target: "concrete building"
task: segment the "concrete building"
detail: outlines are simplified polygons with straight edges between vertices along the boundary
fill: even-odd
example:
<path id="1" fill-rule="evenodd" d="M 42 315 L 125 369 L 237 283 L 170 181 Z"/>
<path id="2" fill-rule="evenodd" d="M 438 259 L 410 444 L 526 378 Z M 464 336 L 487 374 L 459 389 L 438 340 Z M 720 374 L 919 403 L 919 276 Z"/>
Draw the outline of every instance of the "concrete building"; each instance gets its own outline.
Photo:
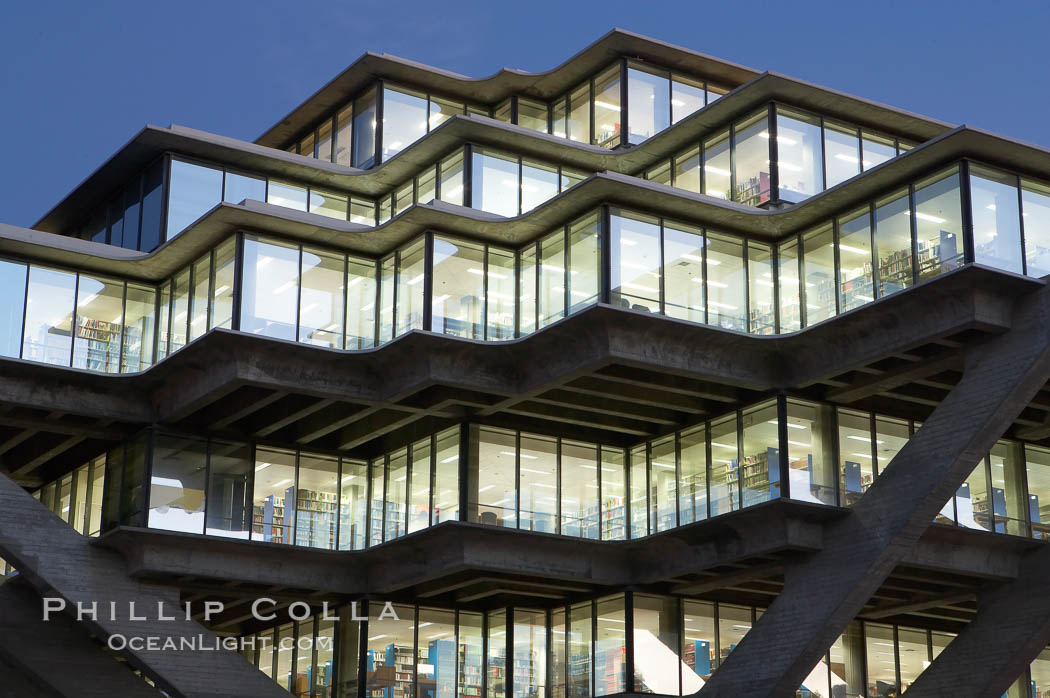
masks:
<path id="1" fill-rule="evenodd" d="M 1033 698 L 1050 695 L 1050 289 L 1050 152 L 966 126 L 954 126 L 770 72 L 753 70 L 616 29 L 551 71 L 469 78 L 385 55 L 365 54 L 252 144 L 179 126 L 144 128 L 29 230 L 0 224 L 0 573 L 0 696 L 297 696 L 301 698 L 581 698 L 625 694 L 718 697 L 975 696 Z M 222 640 L 237 650 L 205 651 Z"/>

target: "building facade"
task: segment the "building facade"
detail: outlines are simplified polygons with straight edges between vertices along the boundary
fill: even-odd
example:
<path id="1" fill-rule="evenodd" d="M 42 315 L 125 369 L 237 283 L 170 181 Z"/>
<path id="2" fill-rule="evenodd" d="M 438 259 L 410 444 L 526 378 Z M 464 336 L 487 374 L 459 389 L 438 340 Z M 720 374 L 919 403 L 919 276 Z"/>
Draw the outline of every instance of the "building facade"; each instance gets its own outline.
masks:
<path id="1" fill-rule="evenodd" d="M 965 126 L 954 126 L 769 72 L 760 72 L 616 29 L 550 72 L 472 79 L 384 55 L 366 54 L 252 144 L 179 126 L 146 127 L 29 230 L 0 224 L 0 574 L 0 670 L 14 695 L 281 696 L 304 698 L 590 698 L 613 695 L 862 697 L 953 695 L 1034 698 L 1050 695 L 1050 289 L 1050 152 Z M 139 634 L 237 645 L 223 652 L 114 642 Z M 67 609 L 48 622 L 31 613 L 46 598 Z M 136 614 L 161 603 L 186 608 L 172 619 Z M 112 613 L 74 619 L 76 605 L 94 602 Z M 55 654 L 79 671 L 55 675 Z"/>

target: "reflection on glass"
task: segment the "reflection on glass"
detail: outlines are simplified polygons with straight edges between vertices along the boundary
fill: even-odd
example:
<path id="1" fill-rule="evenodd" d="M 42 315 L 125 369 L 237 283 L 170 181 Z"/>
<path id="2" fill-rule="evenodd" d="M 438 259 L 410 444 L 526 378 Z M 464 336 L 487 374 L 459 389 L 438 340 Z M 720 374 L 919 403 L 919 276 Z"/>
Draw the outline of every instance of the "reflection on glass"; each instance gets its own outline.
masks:
<path id="1" fill-rule="evenodd" d="M 823 191 L 822 148 L 820 118 L 788 111 L 777 107 L 777 141 L 779 188 L 779 196 L 782 201 L 797 202 Z"/>
<path id="2" fill-rule="evenodd" d="M 737 447 L 737 421 L 734 415 L 712 423 L 711 427 L 710 476 L 710 499 L 711 515 L 714 516 L 736 510 L 740 507 L 739 498 L 739 463 Z"/>
<path id="3" fill-rule="evenodd" d="M 954 167 L 937 174 L 916 184 L 915 189 L 918 276 L 920 281 L 960 267 L 963 261 L 961 200 L 958 168 Z M 1018 272 L 1020 272 L 1020 236 L 1017 230 L 1016 235 Z M 1017 216 L 1017 192 L 1015 187 L 1012 192 L 1015 221 Z"/>
<path id="4" fill-rule="evenodd" d="M 904 191 L 890 196 L 876 202 L 875 215 L 875 236 L 878 261 L 879 297 L 887 296 L 912 285 L 913 279 L 911 220 L 908 193 Z"/>
<path id="5" fill-rule="evenodd" d="M 630 129 L 629 140 L 631 144 L 641 143 L 669 126 L 671 119 L 671 102 L 669 92 L 669 80 L 666 75 L 656 74 L 645 69 L 631 65 L 628 69 L 628 122 Z"/>
<path id="6" fill-rule="evenodd" d="M 736 474 L 740 484 L 743 502 L 742 506 L 746 507 L 781 496 L 780 459 L 776 404 L 773 402 L 744 412 L 742 416 L 743 438 L 742 446 L 743 456 Z"/>
<path id="7" fill-rule="evenodd" d="M 610 282 L 612 303 L 648 312 L 659 312 L 661 294 L 660 228 L 658 219 L 614 209 L 610 216 L 611 228 L 611 267 L 612 275 Z"/>
<path id="8" fill-rule="evenodd" d="M 296 457 L 294 451 L 258 447 L 256 451 L 255 464 L 253 506 L 253 526 L 252 539 L 276 543 L 291 544 L 293 539 L 295 503 L 295 467 Z"/>
<path id="9" fill-rule="evenodd" d="M 671 84 L 671 101 L 672 123 L 676 123 L 684 118 L 697 111 L 705 105 L 704 91 L 702 83 L 680 76 L 673 76 Z"/>
<path id="10" fill-rule="evenodd" d="M 680 472 L 678 492 L 679 523 L 683 525 L 707 519 L 707 476 L 706 429 L 701 426 L 682 433 L 679 440 L 680 456 Z"/>
<path id="11" fill-rule="evenodd" d="M 152 528 L 200 534 L 204 533 L 205 515 L 205 479 L 207 460 L 207 442 L 202 439 L 155 434 L 154 439 L 149 500 L 148 526 Z"/>
<path id="12" fill-rule="evenodd" d="M 440 162 L 439 167 L 439 174 L 440 200 L 457 205 L 463 205 L 463 156 L 462 151 L 458 151 Z"/>
<path id="13" fill-rule="evenodd" d="M 289 183 L 271 180 L 268 185 L 267 192 L 267 203 L 294 209 L 304 212 L 308 210 L 308 193 L 306 188 Z"/>
<path id="14" fill-rule="evenodd" d="M 690 150 L 675 157 L 674 162 L 673 185 L 678 188 L 701 194 L 700 159 L 698 146 Z"/>
<path id="15" fill-rule="evenodd" d="M 586 84 L 573 91 L 568 98 L 569 104 L 567 122 L 569 140 L 585 143 L 591 142 L 590 93 L 590 85 Z M 603 107 L 598 107 L 604 111 L 609 109 L 611 105 Z M 618 115 L 618 106 L 614 106 L 616 110 Z"/>
<path id="16" fill-rule="evenodd" d="M 787 403 L 787 418 L 788 470 L 790 481 L 790 494 L 792 499 L 814 503 L 834 505 L 836 470 L 834 466 L 831 408 L 789 399 Z"/>
<path id="17" fill-rule="evenodd" d="M 596 606 L 596 632 L 594 646 L 594 696 L 602 696 L 623 693 L 626 687 L 625 644 L 626 630 L 623 594 L 598 600 Z"/>
<path id="18" fill-rule="evenodd" d="M 478 149 L 473 152 L 472 177 L 472 207 L 485 211 L 508 217 L 516 216 L 519 212 L 519 165 L 516 157 Z"/>
<path id="19" fill-rule="evenodd" d="M 1039 278 L 1050 274 L 1050 187 L 1029 180 L 1021 179 L 1022 214 L 1024 230 L 1026 269 L 1027 275 Z"/>
<path id="20" fill-rule="evenodd" d="M 838 218 L 839 234 L 838 242 L 839 264 L 839 302 L 843 312 L 860 306 L 874 300 L 870 212 L 868 206 Z"/>
<path id="21" fill-rule="evenodd" d="M 251 444 L 212 439 L 209 446 L 208 485 L 205 534 L 248 540 L 253 522 L 253 515 L 250 483 L 254 465 L 252 459 L 252 448 Z"/>
<path id="22" fill-rule="evenodd" d="M 542 328 L 565 316 L 566 289 L 565 236 L 564 231 L 558 231 L 540 241 L 539 295 L 538 300 L 538 327 Z"/>
<path id="23" fill-rule="evenodd" d="M 598 215 L 591 215 L 572 223 L 568 230 L 568 255 L 571 265 L 568 273 L 570 314 L 597 302 L 600 290 L 601 248 L 598 229 Z"/>
<path id="24" fill-rule="evenodd" d="M 546 694 L 546 666 L 547 650 L 546 615 L 545 611 L 515 609 L 513 634 L 514 674 L 512 684 L 514 698 L 544 698 Z"/>
<path id="25" fill-rule="evenodd" d="M 970 169 L 970 180 L 975 262 L 1016 273 L 1022 273 L 1020 222 L 1017 176 L 974 165 Z"/>
<path id="26" fill-rule="evenodd" d="M 232 327 L 233 307 L 236 267 L 236 238 L 230 238 L 214 250 L 214 276 L 210 310 L 210 327 Z M 128 299 L 129 313 L 131 305 L 131 288 L 129 284 Z"/>
<path id="27" fill-rule="evenodd" d="M 747 607 L 733 606 L 720 603 L 718 607 L 719 625 L 719 664 L 723 663 L 729 655 L 752 627 L 752 616 L 751 609 Z"/>
<path id="28" fill-rule="evenodd" d="M 77 290 L 76 323 L 73 347 L 73 367 L 97 371 L 117 372 L 124 318 L 123 311 L 124 284 L 119 281 L 81 274 Z"/>
<path id="29" fill-rule="evenodd" d="M 599 539 L 599 514 L 597 464 L 597 446 L 593 444 L 585 444 L 563 441 L 561 445 L 560 472 L 561 526 L 560 531 L 562 535 L 595 539 Z"/>
<path id="30" fill-rule="evenodd" d="M 866 171 L 896 156 L 896 150 L 892 139 L 883 137 L 867 132 L 862 132 L 862 169 Z"/>
<path id="31" fill-rule="evenodd" d="M 704 242 L 701 229 L 685 225 L 666 223 L 663 230 L 664 236 L 663 247 L 665 278 L 665 297 L 664 312 L 669 316 L 696 322 L 705 322 L 705 312 L 703 276 L 703 254 Z"/>
<path id="32" fill-rule="evenodd" d="M 29 270 L 28 293 L 22 351 L 22 358 L 34 361 L 60 365 L 69 365 L 72 346 L 72 328 L 76 274 L 34 266 Z"/>
<path id="33" fill-rule="evenodd" d="M 376 268 L 373 261 L 352 258 L 348 259 L 346 291 L 346 349 L 363 349 L 372 347 L 375 342 L 376 294 Z"/>
<path id="34" fill-rule="evenodd" d="M 383 127 L 382 160 L 385 162 L 424 135 L 427 131 L 428 107 L 427 100 L 423 94 L 392 89 L 386 86 L 383 91 Z"/>
<path id="35" fill-rule="evenodd" d="M 860 143 L 857 129 L 850 127 L 824 120 L 824 152 L 826 185 L 830 188 L 856 175 L 861 172 Z"/>
<path id="36" fill-rule="evenodd" d="M 678 496 L 677 491 L 677 464 L 675 439 L 674 434 L 651 443 L 648 475 L 649 489 L 649 531 L 654 532 L 668 530 L 678 526 L 677 511 Z"/>
<path id="37" fill-rule="evenodd" d="M 27 266 L 23 264 L 0 260 L 0 296 L 6 300 L 0 307 L 0 355 L 17 358 L 20 353 L 19 343 L 21 338 L 27 279 Z"/>
<path id="38" fill-rule="evenodd" d="M 708 232 L 707 271 L 706 288 L 707 286 L 708 323 L 716 326 L 743 331 L 747 331 L 747 315 L 745 297 L 745 280 L 742 243 L 739 239 Z"/>
<path id="39" fill-rule="evenodd" d="M 770 176 L 768 118 L 767 113 L 763 111 L 734 126 L 733 135 L 735 186 L 733 200 L 752 206 L 756 206 L 770 199 Z"/>
<path id="40" fill-rule="evenodd" d="M 836 315 L 836 304 L 833 232 L 831 224 L 826 224 L 815 230 L 803 235 L 806 312 L 806 325 L 809 326 Z"/>
<path id="41" fill-rule="evenodd" d="M 559 180 L 557 167 L 524 160 L 522 164 L 521 173 L 521 212 L 525 213 L 553 197 L 558 193 Z"/>
<path id="42" fill-rule="evenodd" d="M 677 598 L 635 594 L 633 598 L 633 644 L 634 686 L 636 692 L 669 695 L 680 695 L 679 670 L 681 663 L 679 656 L 679 612 Z"/>
<path id="43" fill-rule="evenodd" d="M 240 327 L 242 331 L 295 341 L 296 337 L 297 300 L 299 279 L 299 251 L 297 246 L 275 240 L 266 240 L 246 235 L 244 242 L 244 259 Z"/>
<path id="44" fill-rule="evenodd" d="M 167 239 L 172 239 L 222 200 L 223 176 L 222 170 L 193 164 L 178 160 L 172 160 L 170 169 L 167 217 Z"/>
<path id="45" fill-rule="evenodd" d="M 474 339 L 484 339 L 482 321 L 485 311 L 485 251 L 483 245 L 435 236 L 433 244 L 433 293 L 432 326 L 433 331 Z"/>
<path id="46" fill-rule="evenodd" d="M 703 191 L 706 195 L 727 200 L 732 198 L 731 183 L 732 179 L 730 144 L 730 137 L 728 132 L 718 135 L 708 140 L 703 143 Z"/>
<path id="47" fill-rule="evenodd" d="M 487 262 L 486 281 L 487 285 L 486 314 L 486 339 L 490 341 L 512 339 L 514 335 L 515 321 L 515 255 L 513 251 L 500 249 L 489 246 L 487 250 Z"/>
<path id="48" fill-rule="evenodd" d="M 798 251 L 798 244 L 796 239 L 791 239 L 779 245 L 778 254 L 778 277 L 780 312 L 780 332 L 788 332 L 801 329 L 800 285 Z"/>
<path id="49" fill-rule="evenodd" d="M 376 88 L 371 88 L 355 100 L 353 106 L 353 166 L 360 168 L 369 168 L 375 163 L 376 147 L 375 141 L 376 123 Z M 351 143 L 347 142 L 348 148 Z"/>
<path id="50" fill-rule="evenodd" d="M 425 275 L 424 240 L 420 239 L 398 253 L 396 335 L 398 336 L 413 329 L 423 329 L 423 315 Z"/>
<path id="51" fill-rule="evenodd" d="M 620 143 L 621 96 L 620 87 L 620 67 L 618 63 L 594 79 L 594 131 L 593 143 L 603 147 L 613 147 Z"/>
<path id="52" fill-rule="evenodd" d="M 899 695 L 897 680 L 897 667 L 893 627 L 864 622 L 867 675 L 867 698 L 890 698 Z"/>
<path id="53" fill-rule="evenodd" d="M 296 545 L 332 550 L 336 548 L 336 540 L 338 508 L 338 479 L 339 465 L 337 457 L 302 453 L 299 459 L 298 481 L 296 495 L 295 540 Z"/>
<path id="54" fill-rule="evenodd" d="M 648 484 L 647 451 L 646 445 L 642 444 L 630 450 L 629 480 L 630 486 L 630 538 L 635 539 L 648 535 Z"/>
<path id="55" fill-rule="evenodd" d="M 517 452 L 516 437 L 514 432 L 486 427 L 480 427 L 478 439 L 478 467 L 476 499 L 476 509 L 470 519 L 484 524 L 510 527 L 516 527 L 516 491 L 515 487 Z"/>
<path id="56" fill-rule="evenodd" d="M 625 483 L 626 453 L 622 450 L 603 446 L 601 453 L 600 474 L 601 472 L 601 530 L 600 535 L 602 540 L 625 540 L 627 536 L 626 498 Z"/>
<path id="57" fill-rule="evenodd" d="M 547 107 L 545 104 L 519 97 L 517 103 L 517 124 L 533 130 L 545 133 L 547 132 Z"/>
<path id="58" fill-rule="evenodd" d="M 227 171 L 225 175 L 225 186 L 223 200 L 230 203 L 239 204 L 245 200 L 266 201 L 266 179 Z"/>
<path id="59" fill-rule="evenodd" d="M 415 610 L 412 606 L 394 605 L 395 619 L 388 614 L 381 618 L 370 608 L 365 655 L 365 689 L 368 696 L 383 695 L 386 691 L 404 698 L 413 698 L 417 666 L 421 663 L 415 648 Z"/>
<path id="60" fill-rule="evenodd" d="M 750 331 L 755 334 L 773 334 L 775 330 L 774 285 L 773 281 L 772 248 L 766 244 L 748 241 L 748 267 L 750 314 Z"/>

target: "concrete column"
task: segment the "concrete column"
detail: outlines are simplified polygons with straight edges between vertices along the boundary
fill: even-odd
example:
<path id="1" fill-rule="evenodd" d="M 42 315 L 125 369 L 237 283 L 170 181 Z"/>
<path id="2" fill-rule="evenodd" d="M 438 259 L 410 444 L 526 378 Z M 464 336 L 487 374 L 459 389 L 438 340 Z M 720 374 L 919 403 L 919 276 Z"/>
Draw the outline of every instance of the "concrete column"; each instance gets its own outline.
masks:
<path id="1" fill-rule="evenodd" d="M 1016 300 L 1009 332 L 967 350 L 962 380 L 886 468 L 849 515 L 826 525 L 823 550 L 786 565 L 784 590 L 697 696 L 701 698 L 790 697 L 847 623 L 861 611 L 865 603 L 914 544 L 945 503 L 1050 376 L 1050 287 Z"/>

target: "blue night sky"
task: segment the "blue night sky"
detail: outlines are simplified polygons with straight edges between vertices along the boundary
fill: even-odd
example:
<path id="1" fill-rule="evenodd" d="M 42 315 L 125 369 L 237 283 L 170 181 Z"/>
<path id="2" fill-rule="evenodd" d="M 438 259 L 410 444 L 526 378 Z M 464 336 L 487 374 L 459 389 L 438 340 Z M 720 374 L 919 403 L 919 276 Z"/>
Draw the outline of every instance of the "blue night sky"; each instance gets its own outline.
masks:
<path id="1" fill-rule="evenodd" d="M 0 163 L 0 222 L 29 226 L 144 126 L 175 123 L 251 141 L 367 50 L 390 53 L 475 77 L 488 75 L 505 66 L 535 72 L 550 69 L 616 26 L 761 70 L 768 69 L 957 124 L 965 123 L 1039 145 L 1050 146 L 1045 126 L 1050 108 L 1047 49 L 1050 3 L 1025 1 L 1023 14 L 994 3 L 885 0 L 878 3 L 808 2 L 633 2 L 581 0 L 510 2 L 406 2 L 187 0 L 176 2 L 38 2 L 6 2 L 0 27 L 0 124 L 6 143 Z"/>

